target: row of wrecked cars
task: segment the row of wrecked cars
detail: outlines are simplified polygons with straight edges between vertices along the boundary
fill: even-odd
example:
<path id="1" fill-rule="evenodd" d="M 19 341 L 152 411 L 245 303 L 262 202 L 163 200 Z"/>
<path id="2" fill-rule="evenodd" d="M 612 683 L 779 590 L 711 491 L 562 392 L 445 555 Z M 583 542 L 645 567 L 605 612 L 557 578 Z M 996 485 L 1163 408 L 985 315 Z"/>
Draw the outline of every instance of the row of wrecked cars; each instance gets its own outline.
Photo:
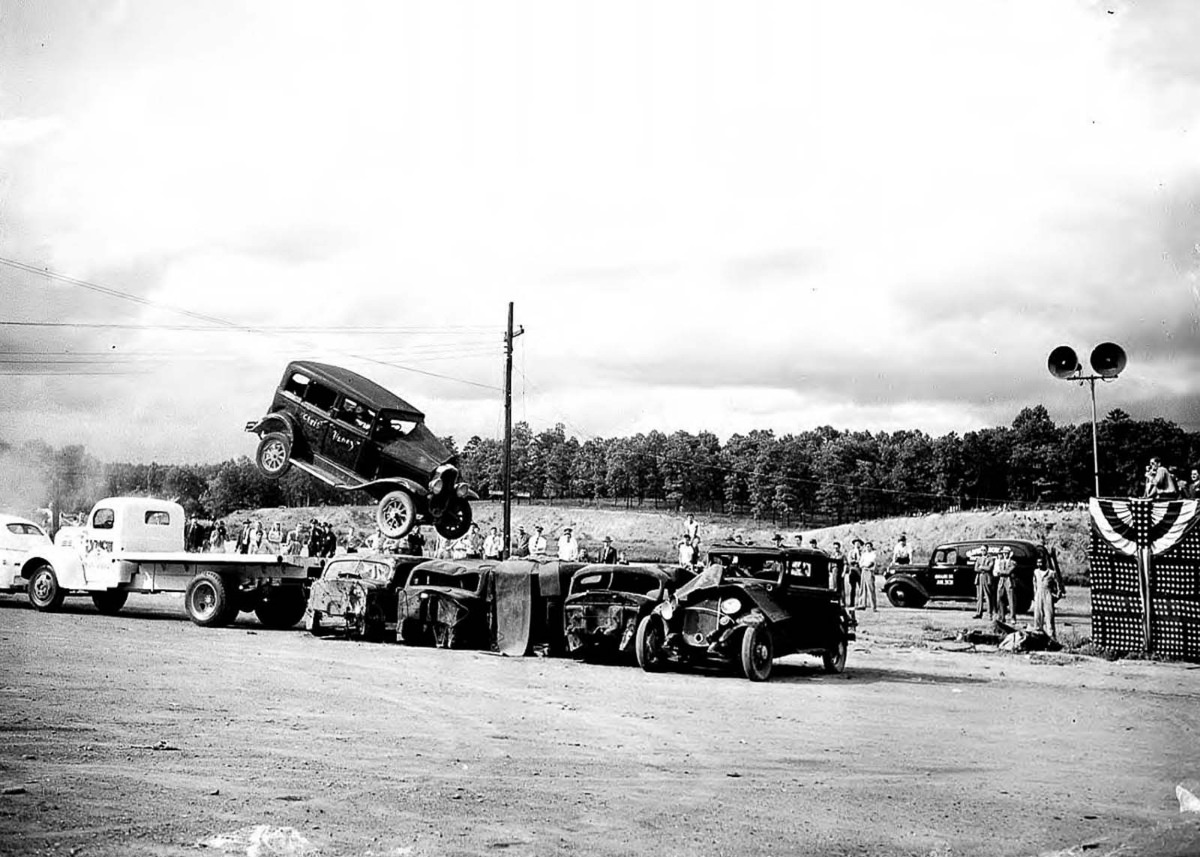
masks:
<path id="1" fill-rule="evenodd" d="M 703 664 L 734 667 L 753 682 L 769 679 L 775 659 L 795 653 L 817 654 L 828 672 L 844 671 L 849 641 L 855 639 L 855 618 L 843 608 L 829 586 L 829 558 L 821 552 L 798 548 L 716 545 L 708 552 L 708 564 L 700 571 L 658 564 L 598 565 L 545 560 L 444 560 L 392 555 L 347 555 L 331 559 L 311 588 L 303 624 L 314 636 L 336 634 L 373 641 L 393 640 L 406 645 L 489 650 L 516 657 L 529 654 L 568 655 L 593 660 L 637 662 L 646 671 Z"/>

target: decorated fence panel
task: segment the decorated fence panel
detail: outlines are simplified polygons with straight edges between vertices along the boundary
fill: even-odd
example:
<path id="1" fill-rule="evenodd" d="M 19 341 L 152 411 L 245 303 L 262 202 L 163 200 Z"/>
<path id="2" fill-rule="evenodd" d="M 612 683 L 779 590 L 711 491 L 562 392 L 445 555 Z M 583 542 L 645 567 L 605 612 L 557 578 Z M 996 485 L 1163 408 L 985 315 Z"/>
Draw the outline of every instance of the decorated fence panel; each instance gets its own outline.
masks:
<path id="1" fill-rule="evenodd" d="M 1100 647 L 1118 651 L 1151 651 L 1172 657 L 1200 660 L 1200 527 L 1197 522 L 1198 500 L 1091 499 L 1090 508 L 1092 523 L 1090 553 L 1093 640 Z"/>

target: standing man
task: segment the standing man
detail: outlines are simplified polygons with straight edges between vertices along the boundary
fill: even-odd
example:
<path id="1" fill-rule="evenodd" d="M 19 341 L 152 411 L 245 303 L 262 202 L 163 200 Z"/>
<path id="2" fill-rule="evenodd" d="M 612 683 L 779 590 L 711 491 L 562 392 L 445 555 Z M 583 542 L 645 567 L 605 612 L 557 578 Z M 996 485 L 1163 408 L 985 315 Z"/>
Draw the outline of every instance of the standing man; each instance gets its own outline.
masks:
<path id="1" fill-rule="evenodd" d="M 692 568 L 696 560 L 696 552 L 691 539 L 685 536 L 678 546 L 678 561 L 680 566 L 687 568 Z"/>
<path id="2" fill-rule="evenodd" d="M 530 554 L 534 556 L 543 556 L 547 553 L 548 547 L 547 539 L 543 536 L 543 528 L 540 524 L 535 527 L 535 535 L 531 541 L 530 546 Z"/>
<path id="3" fill-rule="evenodd" d="M 844 601 L 844 588 L 847 557 L 842 551 L 840 542 L 834 541 L 830 555 L 830 587 L 836 594 L 839 605 Z"/>
<path id="4" fill-rule="evenodd" d="M 1189 479 L 1182 491 L 1183 498 L 1195 500 L 1200 498 L 1200 469 L 1193 467 L 1190 472 Z"/>
<path id="5" fill-rule="evenodd" d="M 250 519 L 245 519 L 237 540 L 236 549 L 238 553 L 243 554 L 249 553 L 252 531 Z"/>
<path id="6" fill-rule="evenodd" d="M 1037 557 L 1034 573 L 1033 621 L 1034 629 L 1046 633 L 1048 624 L 1048 632 L 1051 639 L 1056 637 L 1054 596 L 1059 591 L 1055 572 L 1046 567 L 1046 561 L 1041 557 Z"/>
<path id="7" fill-rule="evenodd" d="M 502 539 L 498 533 L 497 527 L 493 526 L 484 540 L 482 550 L 484 559 L 500 559 L 502 550 Z"/>
<path id="8" fill-rule="evenodd" d="M 528 557 L 530 554 L 530 537 L 523 526 L 519 526 L 514 541 L 513 556 L 518 557 Z"/>
<path id="9" fill-rule="evenodd" d="M 573 535 L 572 528 L 568 527 L 564 530 L 558 541 L 558 556 L 559 560 L 573 562 L 579 558 L 579 546 Z"/>
<path id="10" fill-rule="evenodd" d="M 1016 622 L 1017 611 L 1014 600 L 1012 574 L 1015 567 L 1011 549 L 1006 547 L 1002 549 L 1001 553 L 995 561 L 993 571 L 996 582 L 996 591 L 995 602 L 999 620 L 1004 623 L 1009 623 L 1008 615 L 1011 611 L 1012 623 Z"/>
<path id="11" fill-rule="evenodd" d="M 603 540 L 603 544 L 598 553 L 598 562 L 601 564 L 616 564 L 618 556 L 616 549 L 613 546 L 611 536 L 606 535 Z"/>
<path id="12" fill-rule="evenodd" d="M 409 556 L 423 556 L 426 539 L 420 531 L 419 527 L 414 527 L 407 536 L 405 551 Z"/>
<path id="13" fill-rule="evenodd" d="M 877 563 L 877 555 L 872 542 L 868 540 L 859 558 L 861 571 L 861 583 L 862 587 L 861 608 L 866 609 L 868 598 L 871 603 L 872 611 L 877 612 L 878 608 L 875 581 L 875 575 Z"/>
<path id="14" fill-rule="evenodd" d="M 989 619 L 994 619 L 995 613 L 995 606 L 992 592 L 993 574 L 995 559 L 988 551 L 988 547 L 981 547 L 975 556 L 975 563 L 977 598 L 977 610 L 973 618 L 982 618 L 985 602 L 988 610 Z"/>
<path id="15" fill-rule="evenodd" d="M 695 519 L 694 514 L 689 512 L 686 517 L 684 525 L 684 536 L 690 539 L 694 542 L 698 542 L 698 534 L 699 524 Z"/>
<path id="16" fill-rule="evenodd" d="M 847 558 L 848 564 L 848 571 L 846 592 L 847 596 L 845 606 L 852 608 L 856 607 L 861 578 L 861 566 L 860 562 L 863 543 L 861 539 L 855 537 L 851 543 L 851 548 Z"/>
<path id="17" fill-rule="evenodd" d="M 1147 471 L 1147 481 L 1145 497 L 1161 500 L 1167 500 L 1176 499 L 1178 495 L 1178 489 L 1174 478 L 1162 463 L 1158 456 L 1151 458 Z"/>

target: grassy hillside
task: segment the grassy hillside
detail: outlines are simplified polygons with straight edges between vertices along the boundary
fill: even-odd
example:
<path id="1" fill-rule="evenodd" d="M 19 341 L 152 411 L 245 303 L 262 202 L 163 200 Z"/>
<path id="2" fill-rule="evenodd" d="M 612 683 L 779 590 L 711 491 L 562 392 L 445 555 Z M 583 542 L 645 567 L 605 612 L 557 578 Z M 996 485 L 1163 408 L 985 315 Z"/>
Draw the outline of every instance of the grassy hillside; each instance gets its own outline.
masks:
<path id="1" fill-rule="evenodd" d="M 1088 514 L 1085 510 L 1047 511 L 1025 512 L 968 512 L 875 520 L 802 531 L 806 540 L 815 537 L 824 549 L 837 539 L 846 547 L 854 536 L 873 541 L 879 551 L 889 553 L 901 531 L 906 533 L 917 561 L 923 561 L 938 543 L 966 538 L 1011 537 L 1042 541 L 1058 551 L 1063 570 L 1068 576 L 1087 578 L 1086 552 L 1089 536 Z M 532 534 L 534 525 L 541 524 L 552 543 L 564 526 L 571 526 L 583 546 L 593 550 L 607 534 L 630 560 L 669 560 L 675 555 L 674 546 L 682 529 L 684 517 L 665 512 L 540 505 L 513 506 L 513 530 L 523 524 Z M 265 527 L 277 519 L 288 527 L 317 518 L 333 523 L 340 532 L 352 525 L 363 537 L 374 531 L 374 506 L 266 509 L 232 515 L 225 522 L 234 528 L 246 517 L 263 521 Z M 797 530 L 778 531 L 767 522 L 698 515 L 703 544 L 725 539 L 735 532 L 759 544 L 769 544 L 774 533 L 779 532 L 791 543 Z M 499 502 L 475 502 L 475 519 L 484 529 L 501 524 L 502 511 Z"/>

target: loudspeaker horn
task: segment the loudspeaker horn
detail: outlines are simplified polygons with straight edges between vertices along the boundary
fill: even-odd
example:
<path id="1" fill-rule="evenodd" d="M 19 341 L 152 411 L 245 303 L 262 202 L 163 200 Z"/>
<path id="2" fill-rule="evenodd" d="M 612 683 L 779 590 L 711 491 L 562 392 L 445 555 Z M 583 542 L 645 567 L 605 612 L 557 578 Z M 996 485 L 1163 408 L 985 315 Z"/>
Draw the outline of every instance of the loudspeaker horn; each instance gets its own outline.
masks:
<path id="1" fill-rule="evenodd" d="M 1065 379 L 1077 374 L 1082 369 L 1075 352 L 1070 346 L 1063 345 L 1056 348 L 1050 353 L 1048 361 L 1048 368 L 1051 374 L 1060 379 Z"/>
<path id="2" fill-rule="evenodd" d="M 1095 347 L 1090 356 L 1090 363 L 1095 373 L 1104 378 L 1115 378 L 1125 368 L 1127 360 L 1125 350 L 1115 343 L 1105 342 Z"/>

